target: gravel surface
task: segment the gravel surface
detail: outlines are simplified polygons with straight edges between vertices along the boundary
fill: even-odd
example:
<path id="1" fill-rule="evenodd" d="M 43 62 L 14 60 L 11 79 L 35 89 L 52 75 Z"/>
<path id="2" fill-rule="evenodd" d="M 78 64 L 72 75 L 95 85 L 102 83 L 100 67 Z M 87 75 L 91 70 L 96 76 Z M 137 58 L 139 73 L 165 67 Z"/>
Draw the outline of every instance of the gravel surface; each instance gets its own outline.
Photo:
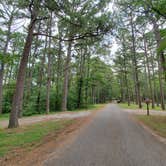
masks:
<path id="1" fill-rule="evenodd" d="M 139 124 L 132 120 L 128 113 L 123 111 L 115 104 L 110 104 L 102 110 L 98 112 L 93 119 L 79 134 L 75 140 L 69 145 L 60 149 L 59 155 L 55 155 L 47 160 L 43 165 L 50 166 L 166 166 L 166 145 L 160 142 L 148 132 L 142 128 Z"/>
<path id="2" fill-rule="evenodd" d="M 92 113 L 89 111 L 82 111 L 78 112 L 65 112 L 54 114 L 47 115 L 43 115 L 28 117 L 24 117 L 20 119 L 19 118 L 19 122 L 20 126 L 25 125 L 29 125 L 31 124 L 40 122 L 45 121 L 57 119 L 57 120 L 60 119 L 70 119 L 84 117 L 88 116 Z M 7 127 L 8 125 L 8 120 L 3 120 L 1 121 L 0 122 L 0 127 L 3 128 Z"/>

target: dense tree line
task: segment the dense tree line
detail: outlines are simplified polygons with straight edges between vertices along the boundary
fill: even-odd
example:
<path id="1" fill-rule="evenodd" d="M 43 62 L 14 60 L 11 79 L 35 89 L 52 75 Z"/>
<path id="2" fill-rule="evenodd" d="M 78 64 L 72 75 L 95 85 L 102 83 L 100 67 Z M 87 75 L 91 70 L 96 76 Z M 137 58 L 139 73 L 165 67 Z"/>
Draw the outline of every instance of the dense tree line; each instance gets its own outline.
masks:
<path id="1" fill-rule="evenodd" d="M 144 98 L 150 98 L 152 102 L 152 108 L 160 105 L 163 110 L 165 110 L 166 70 L 166 56 L 165 58 L 166 38 L 165 22 L 166 16 L 165 10 L 166 2 L 163 0 L 144 0 L 140 1 L 134 0 L 115 0 L 113 5 L 114 9 L 109 7 L 111 2 L 108 0 L 97 1 L 93 0 L 73 0 L 69 1 L 63 0 L 59 1 L 51 0 L 29 0 L 25 1 L 21 0 L 0 0 L 0 40 L 1 38 L 0 51 L 0 113 L 10 113 L 9 126 L 11 128 L 19 126 L 18 119 L 24 115 L 28 115 L 44 113 L 48 114 L 51 111 L 61 111 L 71 110 L 79 108 L 88 108 L 88 104 L 103 103 L 110 100 L 119 98 L 123 102 L 127 102 L 129 106 L 131 102 L 135 102 L 141 109 Z M 106 58 L 110 53 L 110 49 L 113 39 L 118 43 L 118 49 L 113 59 L 113 63 L 108 63 Z"/>
<path id="2" fill-rule="evenodd" d="M 165 92 L 166 88 L 166 59 L 165 55 L 166 41 L 165 43 L 166 36 L 165 21 L 166 1 L 161 0 L 157 1 L 150 0 L 146 1 L 124 0 L 116 0 L 117 21 L 117 34 L 116 34 L 118 43 L 120 46 L 118 50 L 117 55 L 114 59 L 114 66 L 120 87 L 120 98 L 123 102 L 127 101 L 129 106 L 132 101 L 139 105 L 139 109 L 142 107 L 142 103 L 146 97 L 152 100 L 152 108 L 154 109 L 156 105 L 161 106 L 162 110 L 165 110 L 165 100 L 166 96 Z"/>
<path id="3" fill-rule="evenodd" d="M 51 0 L 29 0 L 25 1 L 19 0 L 7 0 L 5 1 L 0 1 L 1 9 L 0 7 L 1 26 L 0 30 L 1 46 L 0 59 L 1 57 L 0 78 L 0 113 L 10 113 L 9 128 L 18 127 L 18 118 L 24 115 L 28 115 L 45 112 L 55 111 L 60 110 L 64 111 L 79 108 L 86 108 L 90 104 L 99 103 L 103 103 L 111 99 L 111 78 L 113 75 L 110 66 L 103 62 L 100 57 L 105 54 L 101 51 L 104 46 L 103 38 L 111 31 L 114 25 L 111 19 L 111 13 L 107 7 L 109 0 L 100 1 L 88 0 L 57 1 Z"/>

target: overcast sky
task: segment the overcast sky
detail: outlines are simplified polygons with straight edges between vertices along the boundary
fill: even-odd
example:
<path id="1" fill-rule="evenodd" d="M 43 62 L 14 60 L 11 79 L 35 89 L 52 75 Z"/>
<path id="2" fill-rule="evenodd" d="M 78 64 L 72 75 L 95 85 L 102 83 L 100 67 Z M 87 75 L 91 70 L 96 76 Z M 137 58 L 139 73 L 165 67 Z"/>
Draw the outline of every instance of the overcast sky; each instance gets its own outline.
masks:
<path id="1" fill-rule="evenodd" d="M 25 31 L 25 27 L 27 27 L 29 23 L 29 19 L 25 19 L 26 18 L 22 19 L 16 19 L 16 20 L 12 27 L 12 31 L 18 32 L 22 32 L 21 33 Z M 112 58 L 115 53 L 116 52 L 118 48 L 118 43 L 117 45 L 115 37 L 111 36 L 110 37 L 109 39 L 107 37 L 107 41 L 108 40 L 112 41 L 110 43 L 112 44 L 109 46 L 110 52 L 111 55 L 108 55 L 105 60 L 106 61 L 109 63 L 112 63 L 110 62 L 109 61 L 109 57 L 111 62 L 113 58 Z M 112 2 L 110 3 L 109 4 L 107 8 L 109 10 L 112 12 L 114 11 L 114 3 Z M 5 29 L 3 28 L 6 28 L 2 26 L 2 22 L 5 22 L 5 20 L 1 18 L 0 19 L 0 24 L 1 28 Z M 3 7 L 0 3 L 0 9 L 4 8 Z M 13 9 L 8 9 L 11 10 Z M 56 34 L 56 31 L 55 32 Z"/>

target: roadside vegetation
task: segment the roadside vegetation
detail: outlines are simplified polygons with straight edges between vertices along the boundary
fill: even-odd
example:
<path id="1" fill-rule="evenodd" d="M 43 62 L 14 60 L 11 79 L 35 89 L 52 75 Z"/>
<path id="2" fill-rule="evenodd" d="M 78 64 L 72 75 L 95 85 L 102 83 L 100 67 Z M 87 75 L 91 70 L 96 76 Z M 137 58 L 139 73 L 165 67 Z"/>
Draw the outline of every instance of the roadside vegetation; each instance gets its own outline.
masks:
<path id="1" fill-rule="evenodd" d="M 29 116 L 37 114 L 48 114 L 52 111 L 66 111 L 77 110 L 86 108 L 90 105 L 104 103 L 111 99 L 111 89 L 115 89 L 111 84 L 115 81 L 110 64 L 104 60 L 109 54 L 109 49 L 110 41 L 105 39 L 113 29 L 114 25 L 111 13 L 107 8 L 109 3 L 107 0 L 99 1 L 64 1 L 30 0 L 26 1 L 10 0 L 0 1 L 0 25 L 0 40 L 1 38 L 0 53 L 0 114 L 4 114 L 9 113 L 9 128 L 15 128 L 19 127 L 18 118 L 25 116 Z M 17 29 L 12 27 L 18 26 Z"/>
<path id="2" fill-rule="evenodd" d="M 166 116 L 151 116 L 141 115 L 137 115 L 136 117 L 147 126 L 151 128 L 153 130 L 158 134 L 161 136 L 166 138 Z"/>
<path id="3" fill-rule="evenodd" d="M 117 17 L 120 21 L 118 22 L 117 35 L 116 41 L 119 47 L 114 58 L 114 70 L 116 74 L 119 86 L 119 94 L 118 99 L 123 102 L 130 103 L 137 103 L 137 108 L 145 107 L 143 103 L 146 99 L 150 99 L 152 106 L 154 110 L 158 110 L 157 106 L 161 106 L 161 110 L 165 110 L 166 94 L 165 96 L 166 88 L 166 58 L 165 54 L 166 46 L 166 29 L 164 25 L 166 17 L 166 0 L 143 0 L 139 1 L 127 0 L 116 0 L 115 2 L 117 6 Z M 131 108 L 135 108 L 136 106 L 131 104 Z"/>
<path id="4" fill-rule="evenodd" d="M 39 123 L 39 122 L 32 125 L 21 126 L 21 127 L 13 129 L 1 129 L 0 127 L 0 157 L 4 156 L 7 153 L 17 148 L 22 148 L 25 150 L 29 150 L 35 148 L 38 144 L 42 143 L 42 140 L 49 134 L 55 134 L 54 140 L 55 138 L 56 140 L 56 133 L 64 129 L 75 122 L 75 120 L 53 120 L 49 121 L 44 121 Z M 93 104 L 95 105 L 90 105 L 86 108 L 79 109 L 75 109 L 67 112 L 71 112 L 88 111 L 94 111 L 99 109 L 105 106 L 105 104 Z M 5 120 L 9 119 L 9 114 L 4 114 L 0 115 L 0 120 Z M 62 113 L 62 111 L 57 111 L 59 112 L 51 112 L 48 114 L 55 114 Z M 44 114 L 37 114 L 29 116 L 39 116 Z"/>
<path id="5" fill-rule="evenodd" d="M 24 148 L 24 150 L 28 150 L 33 148 L 40 144 L 45 137 L 46 136 L 50 133 L 53 134 L 55 134 L 54 139 L 56 139 L 56 133 L 57 133 L 73 123 L 74 123 L 74 120 L 59 120 L 55 121 L 56 120 L 52 121 L 43 122 L 27 126 L 22 127 L 15 129 L 0 129 L 0 157 L 4 156 L 7 153 L 17 148 Z"/>
<path id="6" fill-rule="evenodd" d="M 0 114 L 0 120 L 4 120 L 9 119 L 9 113 L 5 113 L 7 114 Z"/>
<path id="7" fill-rule="evenodd" d="M 101 108 L 105 106 L 105 104 L 94 104 L 92 105 L 88 105 L 86 108 L 74 109 L 66 112 L 73 112 L 88 111 L 93 111 Z M 7 114 L 0 114 L 0 121 L 7 120 L 9 119 L 9 113 L 5 113 Z M 21 116 L 24 117 L 32 117 L 37 116 L 44 115 L 47 113 L 42 112 L 44 113 L 37 114 L 27 115 Z M 52 114 L 56 114 L 61 113 L 63 112 L 59 110 L 60 111 L 55 111 L 57 112 L 53 111 L 49 112 L 50 113 L 46 115 Z"/>
<path id="8" fill-rule="evenodd" d="M 143 0 L 139 1 L 129 0 L 62 0 L 58 1 L 54 0 L 1 0 L 0 3 L 0 121 L 8 120 L 8 129 L 0 129 L 0 155 L 3 155 L 14 148 L 23 146 L 27 147 L 34 142 L 40 142 L 45 136 L 51 132 L 57 132 L 74 121 L 55 121 L 45 122 L 24 127 L 19 125 L 19 118 L 27 116 L 46 115 L 68 111 L 75 111 L 96 110 L 102 107 L 106 103 L 114 99 L 121 101 L 120 106 L 127 109 L 141 109 L 146 110 L 146 105 L 142 102 L 146 100 L 152 103 L 150 106 L 153 110 L 166 110 L 166 30 L 165 26 L 166 14 L 166 0 Z M 138 117 L 154 128 L 164 130 L 164 121 L 163 117 L 144 117 Z M 126 103 L 131 104 L 128 107 Z"/>
<path id="9" fill-rule="evenodd" d="M 92 111 L 97 110 L 105 106 L 107 104 L 105 103 L 103 104 L 97 104 L 89 105 L 87 108 L 77 109 L 69 111 L 69 112 L 73 112 L 86 111 Z"/>
<path id="10" fill-rule="evenodd" d="M 140 2 L 129 0 L 119 0 L 111 1 L 107 0 L 97 1 L 67 1 L 65 0 L 59 1 L 19 0 L 8 0 L 4 1 L 0 1 L 0 40 L 1 38 L 0 53 L 0 114 L 9 114 L 9 128 L 15 128 L 19 127 L 18 117 L 29 116 L 36 114 L 49 114 L 52 110 L 57 111 L 77 110 L 85 108 L 89 105 L 105 103 L 114 98 L 121 100 L 122 102 L 137 103 L 139 108 L 144 107 L 142 102 L 146 97 L 151 100 L 153 109 L 155 109 L 155 104 L 160 105 L 161 109 L 165 111 L 166 69 L 165 65 L 166 61 L 165 53 L 166 45 L 165 39 L 166 37 L 166 29 L 164 28 L 165 18 L 165 10 L 161 7 L 166 6 L 165 1 L 161 0 L 157 3 L 144 0 Z M 113 46 L 117 47 L 114 50 Z"/>
<path id="11" fill-rule="evenodd" d="M 119 106 L 122 108 L 127 109 L 131 109 L 135 110 L 139 109 L 138 106 L 138 105 L 131 103 L 129 107 L 127 103 L 119 103 Z M 149 107 L 151 110 L 155 110 L 160 111 L 162 110 L 161 107 L 156 106 L 155 108 L 152 108 L 150 104 Z M 144 103 L 142 103 L 142 108 L 140 109 L 147 110 L 147 105 Z"/>

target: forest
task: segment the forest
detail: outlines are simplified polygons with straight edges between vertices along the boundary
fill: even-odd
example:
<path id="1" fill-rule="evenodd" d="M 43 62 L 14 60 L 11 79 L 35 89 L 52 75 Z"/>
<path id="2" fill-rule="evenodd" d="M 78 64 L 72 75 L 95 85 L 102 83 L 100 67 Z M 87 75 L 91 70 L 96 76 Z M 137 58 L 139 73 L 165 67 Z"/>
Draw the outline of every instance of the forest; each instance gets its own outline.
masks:
<path id="1" fill-rule="evenodd" d="M 18 119 L 24 116 L 30 116 L 36 114 L 49 114 L 50 112 L 63 111 L 87 108 L 91 105 L 98 103 L 105 103 L 117 99 L 129 105 L 134 102 L 140 109 L 145 98 L 150 98 L 152 110 L 157 106 L 165 111 L 166 85 L 166 58 L 165 54 L 166 42 L 166 31 L 165 27 L 166 11 L 166 0 L 143 0 L 139 1 L 135 0 L 104 0 L 100 1 L 92 0 L 25 0 L 0 0 L 0 61 L 0 114 L 10 113 L 8 128 L 15 128 L 19 126 Z"/>

